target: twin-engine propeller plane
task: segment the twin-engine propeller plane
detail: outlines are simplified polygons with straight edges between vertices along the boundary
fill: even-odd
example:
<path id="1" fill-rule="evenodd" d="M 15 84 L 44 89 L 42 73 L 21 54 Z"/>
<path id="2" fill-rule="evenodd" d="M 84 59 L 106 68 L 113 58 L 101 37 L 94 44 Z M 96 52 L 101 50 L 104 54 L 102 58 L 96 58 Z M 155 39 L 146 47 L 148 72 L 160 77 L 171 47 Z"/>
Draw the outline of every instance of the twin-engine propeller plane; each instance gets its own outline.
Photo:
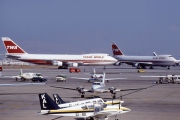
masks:
<path id="1" fill-rule="evenodd" d="M 112 65 L 117 62 L 117 60 L 107 54 L 101 54 L 97 53 L 91 54 L 79 54 L 74 55 L 62 54 L 29 54 L 26 52 L 13 41 L 10 38 L 6 37 L 2 37 L 2 40 L 4 44 L 6 51 L 7 51 L 6 56 L 8 58 L 9 58 L 26 62 L 42 65 L 51 65 L 58 66 L 58 68 L 76 67 L 81 66 L 91 66 L 89 65 L 98 66 L 103 66 Z"/>
<path id="2" fill-rule="evenodd" d="M 120 102 L 118 107 L 118 105 L 106 106 L 108 105 L 99 103 L 97 104 L 84 104 L 70 107 L 64 108 L 59 107 L 46 93 L 41 93 L 43 94 L 39 94 L 39 98 L 40 102 L 41 110 L 40 114 L 45 115 L 54 115 L 62 117 L 65 116 L 69 116 L 77 118 L 81 118 L 93 120 L 95 119 L 98 120 L 107 120 L 109 117 L 114 116 L 115 116 L 115 120 L 118 120 L 117 117 L 118 114 L 126 113 L 131 111 L 130 109 L 122 106 Z"/>
<path id="3" fill-rule="evenodd" d="M 114 100 L 116 97 L 116 92 L 126 91 L 135 90 L 139 90 L 146 89 L 146 88 L 130 89 L 116 89 L 115 87 L 111 87 L 108 89 L 106 89 L 105 80 L 105 72 L 103 75 L 103 78 L 101 82 L 94 82 L 92 85 L 92 89 L 90 90 L 83 88 L 85 87 L 80 86 L 76 88 L 77 89 L 66 87 L 56 86 L 52 86 L 50 87 L 59 88 L 73 90 L 77 90 L 80 94 L 82 99 L 83 98 L 84 98 L 85 91 L 86 92 L 93 93 L 95 95 L 101 93 L 111 93 Z"/>
<path id="4" fill-rule="evenodd" d="M 102 81 L 102 78 L 103 78 L 103 74 L 97 74 L 95 68 L 93 69 L 93 74 L 90 74 L 91 76 L 90 78 L 70 77 L 75 79 L 82 79 L 82 80 L 85 80 L 87 81 L 90 82 L 90 81 Z M 110 80 L 126 79 L 126 78 L 107 78 L 107 79 L 105 79 L 105 81 L 109 82 Z M 89 73 L 88 73 L 89 74 Z"/>
<path id="5" fill-rule="evenodd" d="M 109 105 L 115 105 L 120 103 L 118 102 L 124 103 L 124 101 L 117 100 L 105 101 L 101 98 L 95 98 L 84 100 L 80 100 L 79 102 L 79 100 L 75 102 L 68 102 L 68 103 L 63 100 L 62 99 L 58 94 L 53 94 L 53 97 L 55 102 L 60 108 L 64 108 L 69 107 L 80 105 L 91 104 L 103 103 Z"/>

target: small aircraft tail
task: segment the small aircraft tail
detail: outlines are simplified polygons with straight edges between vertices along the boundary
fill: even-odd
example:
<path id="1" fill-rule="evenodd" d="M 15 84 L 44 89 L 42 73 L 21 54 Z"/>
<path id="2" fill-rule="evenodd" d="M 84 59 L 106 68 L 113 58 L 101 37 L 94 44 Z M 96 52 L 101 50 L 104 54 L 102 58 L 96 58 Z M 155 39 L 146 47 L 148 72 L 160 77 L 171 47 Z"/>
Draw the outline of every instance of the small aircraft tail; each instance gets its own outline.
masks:
<path id="1" fill-rule="evenodd" d="M 96 71 L 94 67 L 93 71 L 94 73 L 92 74 L 96 74 Z"/>
<path id="2" fill-rule="evenodd" d="M 41 107 L 41 113 L 42 111 L 43 110 L 53 110 L 60 109 L 60 108 L 51 98 L 47 93 L 43 93 L 39 94 L 40 105 Z"/>
<path id="3" fill-rule="evenodd" d="M 8 54 L 26 54 L 26 52 L 13 41 L 9 38 L 7 37 L 2 37 L 2 41 L 3 41 L 5 47 Z"/>
<path id="4" fill-rule="evenodd" d="M 103 73 L 102 83 L 105 84 L 105 73 Z"/>
<path id="5" fill-rule="evenodd" d="M 23 73 L 22 69 L 20 69 L 20 71 L 19 75 L 22 75 Z"/>
<path id="6" fill-rule="evenodd" d="M 122 52 L 115 43 L 112 42 L 112 51 L 114 56 L 119 55 L 124 55 Z"/>
<path id="7" fill-rule="evenodd" d="M 63 101 L 61 97 L 57 94 L 53 94 L 53 96 L 54 100 L 57 105 L 66 103 L 67 102 Z"/>

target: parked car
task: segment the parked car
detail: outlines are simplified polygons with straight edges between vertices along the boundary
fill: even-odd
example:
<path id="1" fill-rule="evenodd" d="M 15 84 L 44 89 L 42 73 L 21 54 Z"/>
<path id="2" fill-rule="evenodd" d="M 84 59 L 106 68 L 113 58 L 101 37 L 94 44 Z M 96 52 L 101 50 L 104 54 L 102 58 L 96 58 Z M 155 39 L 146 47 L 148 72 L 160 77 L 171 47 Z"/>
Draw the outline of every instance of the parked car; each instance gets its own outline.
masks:
<path id="1" fill-rule="evenodd" d="M 67 77 L 66 75 L 57 75 L 56 77 L 56 81 L 59 82 L 60 81 L 61 82 L 65 81 L 66 83 Z"/>
<path id="2" fill-rule="evenodd" d="M 32 80 L 34 82 L 46 82 L 48 80 L 42 77 L 33 77 Z"/>

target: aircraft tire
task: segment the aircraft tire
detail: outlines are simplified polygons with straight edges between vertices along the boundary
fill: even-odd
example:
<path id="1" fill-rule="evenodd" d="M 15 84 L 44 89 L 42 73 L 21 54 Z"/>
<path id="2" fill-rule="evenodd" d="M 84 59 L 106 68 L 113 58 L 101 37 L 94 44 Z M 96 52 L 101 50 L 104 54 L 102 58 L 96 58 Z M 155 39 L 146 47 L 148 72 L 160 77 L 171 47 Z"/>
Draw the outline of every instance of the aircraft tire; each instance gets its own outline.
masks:
<path id="1" fill-rule="evenodd" d="M 92 118 L 91 116 L 89 120 L 94 120 L 93 116 Z"/>

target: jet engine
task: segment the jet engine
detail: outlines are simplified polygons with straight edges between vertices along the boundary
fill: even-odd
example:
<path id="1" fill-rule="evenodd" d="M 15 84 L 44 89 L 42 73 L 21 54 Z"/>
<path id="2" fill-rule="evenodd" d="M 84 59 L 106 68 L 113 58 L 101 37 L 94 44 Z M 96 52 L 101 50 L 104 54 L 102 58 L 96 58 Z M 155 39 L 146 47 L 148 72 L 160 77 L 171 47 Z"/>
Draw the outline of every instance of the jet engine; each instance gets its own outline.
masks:
<path id="1" fill-rule="evenodd" d="M 63 66 L 63 63 L 59 61 L 54 61 L 53 60 L 52 65 L 57 66 Z"/>
<path id="2" fill-rule="evenodd" d="M 116 90 L 115 92 L 116 88 L 112 87 L 109 88 L 110 92 L 110 93 L 115 94 L 116 94 Z"/>
<path id="3" fill-rule="evenodd" d="M 110 90 L 110 92 L 112 95 L 113 99 L 117 98 L 116 97 L 116 90 L 115 92 L 116 88 L 112 87 L 108 89 Z"/>
<path id="4" fill-rule="evenodd" d="M 142 68 L 140 67 L 142 66 L 138 63 L 133 64 L 132 66 L 137 68 L 138 69 Z"/>
<path id="5" fill-rule="evenodd" d="M 73 67 L 78 67 L 78 63 L 71 63 L 70 66 Z"/>
<path id="6" fill-rule="evenodd" d="M 117 62 L 113 65 L 116 66 L 120 66 L 121 64 L 121 62 Z"/>
<path id="7" fill-rule="evenodd" d="M 84 98 L 85 90 L 84 92 L 84 87 L 80 86 L 75 89 L 81 94 L 81 98 Z"/>

